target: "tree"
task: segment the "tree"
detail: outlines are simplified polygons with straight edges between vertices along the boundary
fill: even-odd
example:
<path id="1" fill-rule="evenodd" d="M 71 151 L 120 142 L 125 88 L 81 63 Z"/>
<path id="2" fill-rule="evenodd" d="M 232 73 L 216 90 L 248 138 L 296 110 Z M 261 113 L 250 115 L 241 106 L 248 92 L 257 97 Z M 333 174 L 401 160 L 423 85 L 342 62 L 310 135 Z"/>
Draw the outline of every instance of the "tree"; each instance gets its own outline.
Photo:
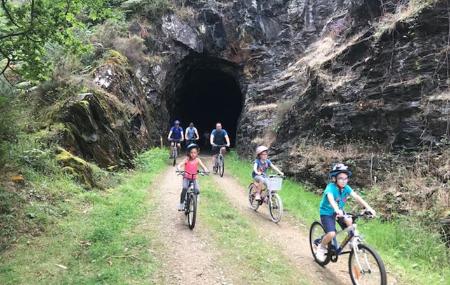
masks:
<path id="1" fill-rule="evenodd" d="M 85 52 L 89 47 L 77 36 L 78 32 L 107 18 L 117 17 L 119 13 L 115 8 L 121 1 L 113 0 L 1 0 L 0 15 L 0 75 L 5 76 L 5 72 L 9 70 L 19 74 L 26 79 L 37 80 L 46 79 L 52 68 L 51 63 L 46 56 L 46 45 L 49 43 L 62 45 L 69 52 L 77 54 Z"/>

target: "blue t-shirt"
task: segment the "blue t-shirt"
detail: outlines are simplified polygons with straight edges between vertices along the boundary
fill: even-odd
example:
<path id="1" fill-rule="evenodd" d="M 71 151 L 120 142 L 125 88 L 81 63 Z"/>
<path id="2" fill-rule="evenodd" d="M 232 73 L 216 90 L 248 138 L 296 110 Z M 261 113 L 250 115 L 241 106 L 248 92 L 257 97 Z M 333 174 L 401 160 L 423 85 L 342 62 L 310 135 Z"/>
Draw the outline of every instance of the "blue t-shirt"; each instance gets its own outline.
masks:
<path id="1" fill-rule="evenodd" d="M 195 127 L 188 127 L 187 130 L 187 135 L 186 139 L 188 140 L 192 140 L 196 138 L 196 131 L 197 131 Z"/>
<path id="2" fill-rule="evenodd" d="M 172 132 L 171 137 L 171 139 L 180 140 L 181 140 L 183 131 L 183 128 L 181 127 L 174 127 L 176 126 L 172 127 L 170 131 Z"/>
<path id="3" fill-rule="evenodd" d="M 266 176 L 267 171 L 269 167 L 271 167 L 272 164 L 270 160 L 268 159 L 265 160 L 265 162 L 262 162 L 260 159 L 256 159 L 254 163 L 256 163 L 258 171 L 264 173 L 261 175 Z M 252 174 L 253 179 L 257 174 L 253 171 Z"/>
<path id="4" fill-rule="evenodd" d="M 344 207 L 346 203 L 347 199 L 353 191 L 351 187 L 347 185 L 340 191 L 338 187 L 335 183 L 329 183 L 326 188 L 323 194 L 323 196 L 320 205 L 320 215 L 333 215 L 335 212 L 328 200 L 327 194 L 332 193 L 335 201 L 340 209 L 343 210 Z"/>
<path id="5" fill-rule="evenodd" d="M 215 128 L 211 133 L 212 136 L 214 136 L 213 140 L 214 144 L 219 145 L 225 145 L 226 143 L 226 139 L 224 138 L 228 135 L 226 131 L 227 130 L 222 129 L 221 131 L 217 131 Z"/>

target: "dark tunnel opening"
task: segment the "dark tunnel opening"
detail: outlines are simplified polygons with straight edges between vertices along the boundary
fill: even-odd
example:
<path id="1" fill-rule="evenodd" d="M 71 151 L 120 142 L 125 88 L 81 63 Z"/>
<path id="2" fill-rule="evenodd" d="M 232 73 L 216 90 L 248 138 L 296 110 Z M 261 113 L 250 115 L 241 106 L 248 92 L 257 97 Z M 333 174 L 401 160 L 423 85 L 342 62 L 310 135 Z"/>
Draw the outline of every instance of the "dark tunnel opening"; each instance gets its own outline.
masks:
<path id="1" fill-rule="evenodd" d="M 216 58 L 199 56 L 186 58 L 177 67 L 173 79 L 172 87 L 168 91 L 173 93 L 169 95 L 168 107 L 171 119 L 171 124 L 176 119 L 180 120 L 183 128 L 186 129 L 190 122 L 193 122 L 199 132 L 201 145 L 206 146 L 209 150 L 209 144 L 205 144 L 204 132 L 210 133 L 214 129 L 217 122 L 221 122 L 224 128 L 228 133 L 233 147 L 236 142 L 236 134 L 240 115 L 242 110 L 243 102 L 243 97 L 240 84 L 238 80 L 240 73 L 238 67 L 227 61 Z"/>

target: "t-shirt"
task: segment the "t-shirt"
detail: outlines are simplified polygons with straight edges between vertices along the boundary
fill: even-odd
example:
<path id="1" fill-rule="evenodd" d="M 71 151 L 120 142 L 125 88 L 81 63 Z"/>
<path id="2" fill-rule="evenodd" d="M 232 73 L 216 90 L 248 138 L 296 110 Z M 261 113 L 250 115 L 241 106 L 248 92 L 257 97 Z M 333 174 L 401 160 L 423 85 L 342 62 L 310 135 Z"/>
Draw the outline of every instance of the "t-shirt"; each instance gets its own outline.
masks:
<path id="1" fill-rule="evenodd" d="M 192 127 L 188 127 L 187 130 L 187 135 L 186 139 L 189 140 L 195 139 L 196 137 L 196 133 L 197 129 L 194 127 L 190 128 Z"/>
<path id="2" fill-rule="evenodd" d="M 181 140 L 183 131 L 183 128 L 181 127 L 172 127 L 170 131 L 172 132 L 171 137 L 171 139 L 180 140 Z"/>
<path id="3" fill-rule="evenodd" d="M 263 176 L 266 176 L 267 171 L 269 167 L 271 167 L 272 164 L 270 160 L 268 159 L 267 159 L 263 162 L 262 160 L 258 159 L 256 159 L 254 163 L 256 163 L 258 171 L 263 173 Z M 256 174 L 253 170 L 252 174 L 252 178 L 253 177 L 260 174 Z"/>
<path id="4" fill-rule="evenodd" d="M 197 179 L 198 165 L 199 164 L 198 159 L 192 160 L 188 159 L 185 164 L 185 172 L 186 172 L 184 177 L 187 179 Z"/>
<path id="5" fill-rule="evenodd" d="M 222 129 L 221 131 L 216 131 L 218 130 L 214 129 L 211 134 L 214 138 L 213 140 L 214 144 L 219 145 L 225 145 L 226 143 L 225 137 L 228 135 L 226 131 L 227 130 Z"/>
<path id="6" fill-rule="evenodd" d="M 320 215 L 333 215 L 335 212 L 333 208 L 328 200 L 327 194 L 332 193 L 335 201 L 340 209 L 343 210 L 344 207 L 346 203 L 347 199 L 353 191 L 351 187 L 347 185 L 341 190 L 339 190 L 338 186 L 334 183 L 329 183 L 326 188 L 323 194 L 323 196 L 320 205 Z"/>

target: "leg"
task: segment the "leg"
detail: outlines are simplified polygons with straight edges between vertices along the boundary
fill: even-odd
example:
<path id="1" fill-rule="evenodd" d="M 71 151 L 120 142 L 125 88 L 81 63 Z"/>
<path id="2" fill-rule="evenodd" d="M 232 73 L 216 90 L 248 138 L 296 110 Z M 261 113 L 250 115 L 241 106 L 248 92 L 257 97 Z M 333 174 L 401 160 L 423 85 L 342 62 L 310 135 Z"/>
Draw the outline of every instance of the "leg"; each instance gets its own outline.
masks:
<path id="1" fill-rule="evenodd" d="M 185 178 L 183 178 L 182 189 L 182 191 L 180 197 L 180 203 L 178 209 L 180 211 L 182 211 L 184 208 L 184 202 L 185 198 L 189 185 L 189 180 Z"/>
<path id="2" fill-rule="evenodd" d="M 256 187 L 256 191 L 255 200 L 261 200 L 261 193 L 263 189 L 264 185 L 264 180 L 265 180 L 263 176 L 259 175 L 258 175 L 254 177 L 254 183 Z"/>
<path id="3" fill-rule="evenodd" d="M 198 180 L 196 180 L 198 179 L 194 180 L 194 192 L 196 195 L 200 194 L 200 189 Z"/>
<path id="4" fill-rule="evenodd" d="M 220 153 L 223 155 L 225 155 L 226 151 L 226 147 L 222 147 L 220 150 Z"/>
<path id="5" fill-rule="evenodd" d="M 326 233 L 322 239 L 322 240 L 318 247 L 316 257 L 319 261 L 323 262 L 326 258 L 326 254 L 328 251 L 328 245 L 333 239 L 336 235 L 335 219 L 336 215 L 321 215 L 321 222 L 324 228 Z"/>

